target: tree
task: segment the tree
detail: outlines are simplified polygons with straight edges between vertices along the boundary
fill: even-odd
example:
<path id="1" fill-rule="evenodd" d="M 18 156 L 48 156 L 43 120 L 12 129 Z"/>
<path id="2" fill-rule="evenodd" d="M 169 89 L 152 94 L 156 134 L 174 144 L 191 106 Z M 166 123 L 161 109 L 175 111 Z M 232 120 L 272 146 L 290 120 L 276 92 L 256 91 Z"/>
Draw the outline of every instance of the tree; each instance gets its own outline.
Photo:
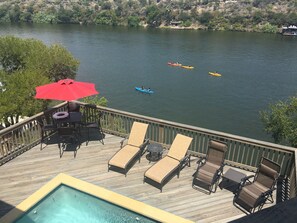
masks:
<path id="1" fill-rule="evenodd" d="M 140 22 L 140 18 L 137 16 L 129 16 L 128 19 L 128 26 L 131 27 L 138 27 Z"/>
<path id="2" fill-rule="evenodd" d="M 82 99 L 80 100 L 86 103 L 91 104 L 92 104 L 105 107 L 107 106 L 108 100 L 104 97 L 99 98 L 97 94 L 96 96 L 90 96 Z"/>
<path id="3" fill-rule="evenodd" d="M 1 81 L 5 80 L 4 81 L 5 90 L 1 93 L 0 98 L 0 116 L 6 127 L 7 127 L 18 122 L 20 117 L 25 116 L 31 116 L 41 111 L 45 107 L 47 102 L 44 100 L 38 100 L 34 99 L 35 90 L 34 86 L 42 85 L 50 81 L 44 76 L 36 72 L 30 71 L 18 71 L 11 75 L 10 75 L 5 78 L 1 78 Z"/>
<path id="4" fill-rule="evenodd" d="M 113 10 L 109 11 L 103 11 L 97 15 L 96 20 L 96 24 L 106 25 L 110 25 L 115 26 L 118 24 L 118 19 L 116 15 L 115 11 L 111 11 Z"/>
<path id="5" fill-rule="evenodd" d="M 292 97 L 285 101 L 280 101 L 275 104 L 271 105 L 268 110 L 262 111 L 260 112 L 260 116 L 263 123 L 265 127 L 265 131 L 270 134 L 271 134 L 276 144 L 277 143 L 289 144 L 295 148 L 297 145 L 297 97 Z"/>
<path id="6" fill-rule="evenodd" d="M 160 26 L 161 22 L 161 12 L 159 8 L 155 5 L 150 5 L 152 6 L 148 6 L 146 10 L 147 22 L 150 27 L 156 27 Z"/>
<path id="7" fill-rule="evenodd" d="M 209 12 L 202 12 L 199 18 L 200 23 L 204 25 L 207 25 L 214 16 Z"/>
<path id="8" fill-rule="evenodd" d="M 44 100 L 38 100 L 34 99 L 35 91 L 36 86 L 41 85 L 67 77 L 74 78 L 78 67 L 79 63 L 64 47 L 56 44 L 48 47 L 45 44 L 38 40 L 30 39 L 22 39 L 11 36 L 0 37 L 0 81 L 1 85 L 0 104 L 0 118 L 5 123 L 6 127 L 16 122 L 11 118 L 14 117 L 17 123 L 20 116 L 30 116 L 40 111 L 47 106 L 48 102 Z"/>

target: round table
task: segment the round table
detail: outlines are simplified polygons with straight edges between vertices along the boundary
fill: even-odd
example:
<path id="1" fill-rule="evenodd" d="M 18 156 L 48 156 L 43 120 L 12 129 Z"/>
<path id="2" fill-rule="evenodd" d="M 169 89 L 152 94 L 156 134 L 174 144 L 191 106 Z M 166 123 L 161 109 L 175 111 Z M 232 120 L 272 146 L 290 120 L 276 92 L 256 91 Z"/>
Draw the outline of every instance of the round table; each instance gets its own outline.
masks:
<path id="1" fill-rule="evenodd" d="M 163 148 L 161 144 L 155 143 L 150 143 L 147 147 L 147 151 L 149 152 L 146 157 L 150 162 L 153 161 L 157 161 L 161 159 L 163 151 Z"/>

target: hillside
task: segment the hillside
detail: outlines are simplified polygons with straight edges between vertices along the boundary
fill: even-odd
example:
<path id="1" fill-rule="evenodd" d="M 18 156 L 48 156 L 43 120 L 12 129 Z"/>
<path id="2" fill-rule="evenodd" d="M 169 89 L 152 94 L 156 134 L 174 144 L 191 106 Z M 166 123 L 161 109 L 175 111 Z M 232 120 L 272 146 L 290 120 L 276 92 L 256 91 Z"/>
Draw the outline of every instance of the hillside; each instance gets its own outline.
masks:
<path id="1" fill-rule="evenodd" d="M 286 25 L 297 24 L 297 0 L 172 0 L 98 0 L 12 0 L 6 1 L 0 0 L 0 22 L 5 22 L 48 23 L 63 23 L 94 24 L 113 25 L 161 27 L 166 28 L 181 28 L 220 30 L 248 31 L 259 32 L 267 32 L 274 33 L 278 32 L 281 26 Z"/>

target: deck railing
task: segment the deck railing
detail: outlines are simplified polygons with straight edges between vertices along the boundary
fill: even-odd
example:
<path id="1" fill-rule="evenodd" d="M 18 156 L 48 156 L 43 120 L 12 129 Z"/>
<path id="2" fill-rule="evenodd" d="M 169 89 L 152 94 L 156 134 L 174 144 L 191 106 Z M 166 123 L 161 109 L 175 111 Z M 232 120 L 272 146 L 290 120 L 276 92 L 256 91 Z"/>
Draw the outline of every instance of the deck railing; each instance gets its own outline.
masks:
<path id="1" fill-rule="evenodd" d="M 226 164 L 232 166 L 252 171 L 256 170 L 262 156 L 264 156 L 280 164 L 281 168 L 281 180 L 279 185 L 281 190 L 281 195 L 277 197 L 281 200 L 285 200 L 296 196 L 297 192 L 296 181 L 297 179 L 296 174 L 296 149 L 289 147 L 234 135 L 183 124 L 145 116 L 104 107 L 85 106 L 85 103 L 81 103 L 81 109 L 86 119 L 90 114 L 94 114 L 98 109 L 102 114 L 101 123 L 103 130 L 107 133 L 114 134 L 120 136 L 126 136 L 129 132 L 134 121 L 143 122 L 149 124 L 147 136 L 151 141 L 157 142 L 169 147 L 177 133 L 186 134 L 194 139 L 189 150 L 195 156 L 202 156 L 206 154 L 208 142 L 211 139 L 219 140 L 227 143 L 229 147 L 226 159 Z M 1 142 L 0 153 L 0 165 L 1 165 L 21 153 L 31 148 L 40 142 L 40 127 L 36 120 L 41 118 L 50 120 L 54 112 L 66 110 L 66 103 L 63 103 L 58 106 L 43 113 L 38 114 L 30 118 L 23 122 L 0 131 L 0 138 Z"/>

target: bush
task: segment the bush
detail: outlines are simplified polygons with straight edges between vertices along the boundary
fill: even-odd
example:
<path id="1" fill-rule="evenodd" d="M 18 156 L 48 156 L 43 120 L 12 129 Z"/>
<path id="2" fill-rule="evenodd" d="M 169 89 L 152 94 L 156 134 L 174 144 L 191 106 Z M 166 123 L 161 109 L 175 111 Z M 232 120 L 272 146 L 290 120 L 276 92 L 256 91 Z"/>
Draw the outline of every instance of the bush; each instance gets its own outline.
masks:
<path id="1" fill-rule="evenodd" d="M 118 24 L 116 15 L 114 11 L 104 11 L 102 12 L 97 16 L 95 22 L 97 23 L 95 24 L 108 25 L 116 26 Z"/>
<path id="2" fill-rule="evenodd" d="M 207 25 L 214 16 L 209 12 L 202 12 L 198 19 L 201 24 L 206 25 Z"/>
<path id="3" fill-rule="evenodd" d="M 129 16 L 128 19 L 128 26 L 131 27 L 138 27 L 140 22 L 140 18 L 137 16 Z"/>
<path id="4" fill-rule="evenodd" d="M 263 25 L 260 29 L 262 32 L 267 33 L 277 33 L 278 31 L 278 27 L 274 25 L 269 24 L 271 23 L 267 23 Z"/>
<path id="5" fill-rule="evenodd" d="M 188 20 L 184 22 L 183 21 L 182 26 L 186 27 L 190 27 L 192 24 L 193 23 L 189 20 Z"/>

